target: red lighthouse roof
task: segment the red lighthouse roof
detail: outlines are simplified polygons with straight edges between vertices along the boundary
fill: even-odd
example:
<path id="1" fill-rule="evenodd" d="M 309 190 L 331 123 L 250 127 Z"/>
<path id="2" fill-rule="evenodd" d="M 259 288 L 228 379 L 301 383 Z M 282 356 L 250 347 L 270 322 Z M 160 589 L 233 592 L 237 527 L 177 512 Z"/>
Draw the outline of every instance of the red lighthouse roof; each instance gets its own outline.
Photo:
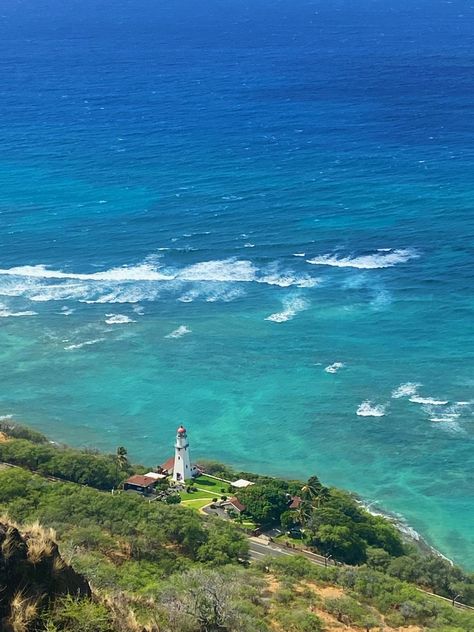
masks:
<path id="1" fill-rule="evenodd" d="M 180 425 L 177 430 L 177 433 L 180 434 L 185 434 L 186 432 L 186 430 L 183 425 Z"/>

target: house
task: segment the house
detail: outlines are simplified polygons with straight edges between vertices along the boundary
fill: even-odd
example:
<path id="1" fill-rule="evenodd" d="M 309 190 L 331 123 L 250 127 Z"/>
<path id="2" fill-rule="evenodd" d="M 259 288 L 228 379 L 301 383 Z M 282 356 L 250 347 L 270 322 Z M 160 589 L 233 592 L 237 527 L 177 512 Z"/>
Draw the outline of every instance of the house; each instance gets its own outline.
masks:
<path id="1" fill-rule="evenodd" d="M 172 475 L 173 471 L 174 463 L 174 456 L 173 456 L 168 459 L 161 465 L 161 469 L 165 474 Z"/>
<path id="2" fill-rule="evenodd" d="M 247 508 L 235 497 L 233 497 L 223 502 L 219 505 L 228 511 L 234 511 L 238 513 L 239 514 L 243 512 Z"/>
<path id="3" fill-rule="evenodd" d="M 149 494 L 153 493 L 156 484 L 159 479 L 155 475 L 151 476 L 147 475 L 134 475 L 127 479 L 124 483 L 124 491 L 133 491 L 144 494 Z"/>
<path id="4" fill-rule="evenodd" d="M 302 499 L 298 496 L 293 496 L 295 497 L 291 497 L 291 501 L 288 506 L 288 509 L 291 510 L 297 510 L 300 506 L 302 502 Z"/>

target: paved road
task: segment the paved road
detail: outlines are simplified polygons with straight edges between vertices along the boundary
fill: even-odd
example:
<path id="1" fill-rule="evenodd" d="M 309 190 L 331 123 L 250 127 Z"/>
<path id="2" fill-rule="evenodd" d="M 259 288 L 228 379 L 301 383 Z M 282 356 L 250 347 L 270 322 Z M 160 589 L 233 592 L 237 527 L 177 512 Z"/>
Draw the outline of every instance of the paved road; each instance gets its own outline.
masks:
<path id="1" fill-rule="evenodd" d="M 270 555 L 279 557 L 284 556 L 293 556 L 296 554 L 304 556 L 312 562 L 320 566 L 325 566 L 332 563 L 332 561 L 326 562 L 324 557 L 313 553 L 289 548 L 290 547 L 280 546 L 274 543 L 266 541 L 256 537 L 249 537 L 250 553 L 250 559 L 255 561 Z"/>
<path id="2" fill-rule="evenodd" d="M 279 557 L 280 556 L 290 556 L 293 554 L 288 551 L 286 551 L 280 547 L 268 544 L 264 542 L 259 541 L 255 538 L 249 538 L 249 547 L 250 559 L 254 561 L 258 561 L 265 557 L 271 555 Z"/>

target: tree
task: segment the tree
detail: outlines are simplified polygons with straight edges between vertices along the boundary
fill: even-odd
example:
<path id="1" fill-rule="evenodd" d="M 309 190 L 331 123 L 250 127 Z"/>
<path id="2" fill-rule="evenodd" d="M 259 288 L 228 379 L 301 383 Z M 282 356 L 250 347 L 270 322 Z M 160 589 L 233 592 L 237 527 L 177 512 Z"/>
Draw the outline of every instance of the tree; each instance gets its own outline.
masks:
<path id="1" fill-rule="evenodd" d="M 269 525 L 279 523 L 281 515 L 287 508 L 288 502 L 287 495 L 278 487 L 271 482 L 266 484 L 257 484 L 238 491 L 238 499 L 246 508 L 246 512 L 255 522 L 265 525 Z"/>
<path id="2" fill-rule="evenodd" d="M 243 610 L 239 603 L 239 597 L 244 588 L 242 581 L 235 571 L 231 577 L 213 570 L 193 569 L 183 574 L 177 581 L 175 586 L 164 597 L 164 602 L 169 617 L 170 629 L 175 630 L 192 630 L 198 632 L 253 632 L 259 629 L 258 623 Z"/>
<path id="3" fill-rule="evenodd" d="M 233 524 L 222 521 L 212 522 L 207 531 L 207 541 L 199 547 L 197 554 L 197 559 L 202 562 L 214 565 L 223 565 L 247 560 L 249 555 L 249 547 L 248 540 Z"/>
<path id="4" fill-rule="evenodd" d="M 366 563 L 370 568 L 384 572 L 388 567 L 392 558 L 388 552 L 383 549 L 374 547 L 369 547 L 367 551 L 367 559 Z"/>
<path id="5" fill-rule="evenodd" d="M 346 526 L 321 525 L 312 535 L 312 544 L 325 554 L 330 554 L 336 559 L 349 564 L 359 564 L 366 560 L 366 549 L 365 544 L 359 536 Z"/>
<path id="6" fill-rule="evenodd" d="M 301 495 L 304 500 L 311 502 L 315 502 L 323 486 L 322 485 L 317 476 L 311 476 L 306 483 L 301 489 Z"/>
<path id="7" fill-rule="evenodd" d="M 354 623 L 359 623 L 367 614 L 366 610 L 356 601 L 353 598 L 346 596 L 330 598 L 325 600 L 325 607 L 328 612 L 336 616 L 337 620 L 347 625 Z"/>
<path id="8" fill-rule="evenodd" d="M 319 507 L 325 504 L 330 500 L 331 496 L 330 490 L 326 487 L 323 486 L 319 491 L 316 498 L 316 503 L 318 507 Z"/>
<path id="9" fill-rule="evenodd" d="M 117 475 L 119 471 L 124 470 L 129 466 L 128 457 L 127 459 L 128 452 L 126 448 L 122 446 L 118 446 L 116 452 Z"/>
<path id="10" fill-rule="evenodd" d="M 313 514 L 314 509 L 312 504 L 310 502 L 302 500 L 299 505 L 295 512 L 295 517 L 298 524 L 303 528 L 307 526 L 311 519 Z"/>
<path id="11" fill-rule="evenodd" d="M 295 511 L 288 510 L 283 512 L 280 517 L 280 523 L 282 528 L 287 531 L 293 528 L 297 523 L 297 519 Z"/>

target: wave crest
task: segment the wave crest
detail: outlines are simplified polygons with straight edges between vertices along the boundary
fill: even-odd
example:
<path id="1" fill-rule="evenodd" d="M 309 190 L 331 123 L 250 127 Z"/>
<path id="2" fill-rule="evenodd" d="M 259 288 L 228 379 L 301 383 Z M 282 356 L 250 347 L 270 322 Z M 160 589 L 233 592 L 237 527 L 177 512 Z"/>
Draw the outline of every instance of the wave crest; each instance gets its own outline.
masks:
<path id="1" fill-rule="evenodd" d="M 327 254 L 307 260 L 307 263 L 314 265 L 323 265 L 342 268 L 375 269 L 392 267 L 400 263 L 404 263 L 419 256 L 414 250 L 408 249 L 381 249 L 374 253 L 353 257 L 338 257 L 331 254 Z"/>
<path id="2" fill-rule="evenodd" d="M 252 283 L 264 284 L 270 286 L 308 288 L 316 286 L 318 280 L 306 274 L 298 274 L 291 270 L 282 269 L 277 261 L 261 269 L 249 260 L 231 258 L 231 259 L 204 261 L 180 268 L 165 267 L 161 260 L 149 258 L 140 264 L 128 266 L 116 267 L 104 271 L 88 273 L 80 273 L 50 269 L 43 265 L 19 266 L 0 270 L 0 296 L 22 296 L 36 302 L 75 300 L 87 303 L 137 303 L 143 300 L 156 300 L 163 291 L 179 292 L 184 296 L 194 297 L 199 296 L 210 302 L 221 300 L 228 301 L 241 294 L 241 286 L 237 291 L 236 284 L 242 285 Z"/>
<path id="3" fill-rule="evenodd" d="M 363 417 L 384 417 L 386 408 L 384 405 L 377 405 L 368 400 L 362 402 L 357 409 L 356 414 Z"/>
<path id="4" fill-rule="evenodd" d="M 291 320 L 300 312 L 308 308 L 309 305 L 308 302 L 300 297 L 292 297 L 294 298 L 287 297 L 283 302 L 283 308 L 284 308 L 281 312 L 277 312 L 265 318 L 265 320 L 273 322 L 280 323 L 285 322 Z"/>
<path id="5" fill-rule="evenodd" d="M 176 329 L 171 332 L 165 336 L 165 338 L 170 339 L 174 339 L 182 337 L 187 334 L 191 333 L 191 329 L 184 325 L 181 325 Z"/>

